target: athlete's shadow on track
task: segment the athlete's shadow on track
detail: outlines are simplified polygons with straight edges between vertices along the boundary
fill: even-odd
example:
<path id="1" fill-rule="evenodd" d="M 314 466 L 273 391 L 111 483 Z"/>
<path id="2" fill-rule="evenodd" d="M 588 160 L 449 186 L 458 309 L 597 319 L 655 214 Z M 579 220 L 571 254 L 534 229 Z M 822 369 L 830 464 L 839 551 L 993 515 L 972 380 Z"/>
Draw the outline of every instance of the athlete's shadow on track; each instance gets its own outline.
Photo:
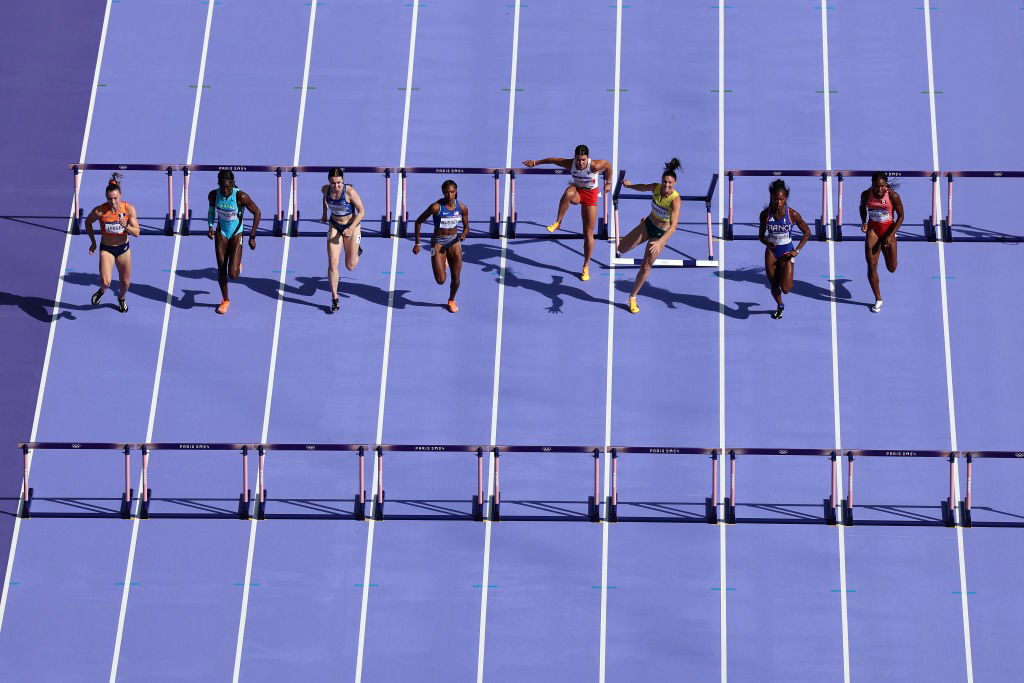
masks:
<path id="1" fill-rule="evenodd" d="M 45 323 L 51 322 L 52 312 L 56 305 L 54 300 L 41 297 L 20 295 L 9 292 L 0 292 L 0 306 L 16 306 L 29 316 L 39 322 Z M 56 319 L 76 320 L 76 316 L 70 311 L 82 311 L 92 309 L 92 305 L 80 305 L 64 302 L 61 306 L 61 310 Z"/>
<path id="2" fill-rule="evenodd" d="M 703 295 L 679 293 L 653 285 L 647 281 L 638 296 L 652 298 L 662 302 L 669 308 L 674 309 L 680 304 L 701 310 L 717 314 L 719 310 L 719 302 Z M 760 305 L 752 302 L 735 302 L 735 306 L 731 309 L 727 304 L 722 310 L 727 317 L 738 319 L 746 319 L 753 315 L 766 314 L 770 312 L 766 309 L 757 311 L 751 309 Z M 629 293 L 632 289 L 633 281 L 624 279 L 616 281 L 616 289 L 622 293 Z M 616 304 L 621 308 L 628 310 L 628 305 L 624 304 Z"/>
<path id="3" fill-rule="evenodd" d="M 517 263 L 536 268 L 550 270 L 570 275 L 573 281 L 577 280 L 578 272 L 563 267 L 533 260 L 517 254 L 511 246 L 506 251 L 505 286 L 522 288 L 540 294 L 550 300 L 550 305 L 545 309 L 552 314 L 561 314 L 567 298 L 572 298 L 586 303 L 607 304 L 607 299 L 600 297 L 595 297 L 580 287 L 567 284 L 565 275 L 552 275 L 549 282 L 522 277 L 516 271 L 508 262 Z M 487 244 L 475 244 L 463 246 L 463 262 L 479 266 L 483 272 L 498 275 L 500 268 L 500 248 Z M 532 240 L 529 242 L 537 242 L 542 240 Z M 595 261 L 595 265 L 601 266 Z"/>
<path id="4" fill-rule="evenodd" d="M 183 309 L 189 309 L 197 307 L 214 308 L 216 303 L 197 303 L 197 295 L 208 294 L 205 290 L 184 289 L 181 296 L 174 295 L 171 300 L 171 305 L 176 308 Z M 167 300 L 167 293 L 164 289 L 143 283 L 132 282 L 129 291 L 129 296 L 137 296 L 164 304 Z M 66 283 L 88 288 L 89 290 L 99 287 L 100 281 L 97 273 L 72 272 L 65 275 L 63 279 Z M 101 306 L 94 307 L 90 305 L 77 306 L 74 310 L 88 310 L 104 308 L 111 308 L 116 310 L 116 305 L 112 301 Z M 111 289 L 116 291 L 118 285 L 116 275 L 111 284 Z M 85 295 L 86 300 L 91 296 L 90 292 Z M 69 306 L 62 302 L 62 308 Z"/>
<path id="5" fill-rule="evenodd" d="M 370 303 L 385 307 L 388 305 L 389 294 L 388 290 L 356 281 L 342 279 L 339 283 L 339 299 L 358 297 Z M 295 291 L 310 292 L 309 296 L 316 292 L 326 293 L 330 291 L 329 280 L 324 276 L 305 276 L 296 278 L 302 287 Z M 393 303 L 393 307 L 399 310 L 409 307 L 422 307 L 447 309 L 445 304 L 412 300 L 406 296 L 410 290 L 402 290 L 396 289 Z M 330 312 L 329 306 L 302 302 L 322 308 L 325 312 Z"/>
<path id="6" fill-rule="evenodd" d="M 762 285 L 765 289 L 769 289 L 764 267 L 750 266 L 724 271 L 724 274 L 714 273 L 719 277 L 724 277 L 728 280 L 739 282 L 748 282 Z M 831 295 L 829 289 L 800 280 L 794 279 L 792 294 L 827 303 L 831 301 Z M 852 281 L 848 278 L 838 278 L 834 281 L 836 292 L 836 303 L 865 307 L 870 307 L 872 303 L 853 300 L 851 292 L 846 285 Z"/>

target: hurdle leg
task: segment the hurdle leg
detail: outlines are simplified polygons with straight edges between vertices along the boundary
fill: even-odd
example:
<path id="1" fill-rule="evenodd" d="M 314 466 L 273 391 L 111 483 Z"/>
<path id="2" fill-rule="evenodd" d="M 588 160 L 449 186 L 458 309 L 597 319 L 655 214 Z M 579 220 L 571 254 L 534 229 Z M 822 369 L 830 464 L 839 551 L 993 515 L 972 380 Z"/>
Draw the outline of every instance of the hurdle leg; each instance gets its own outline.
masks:
<path id="1" fill-rule="evenodd" d="M 824 500 L 825 516 L 826 524 L 833 525 L 837 524 L 838 519 L 837 508 L 837 479 L 838 475 L 837 454 L 833 451 L 830 456 L 830 469 L 831 475 L 830 482 L 830 497 Z"/>
<path id="2" fill-rule="evenodd" d="M 298 209 L 298 198 L 297 193 L 298 175 L 294 168 L 292 171 L 291 194 L 291 203 L 292 207 L 291 220 L 289 231 L 290 236 L 295 237 L 299 236 L 299 225 L 300 213 Z"/>
<path id="3" fill-rule="evenodd" d="M 123 449 L 125 486 L 121 501 L 120 516 L 125 519 L 131 518 L 131 502 L 134 496 L 134 492 L 131 487 L 130 476 L 131 478 L 130 467 L 130 447 L 126 445 Z"/>
<path id="4" fill-rule="evenodd" d="M 183 213 L 181 219 L 181 223 L 180 234 L 187 237 L 190 233 L 191 210 L 189 206 L 190 173 L 187 166 L 183 168 Z"/>
<path id="5" fill-rule="evenodd" d="M 493 175 L 494 181 L 494 214 L 489 229 L 491 238 L 497 238 L 499 235 L 501 219 L 499 200 L 499 189 L 500 181 L 499 179 L 500 173 L 496 170 Z"/>
<path id="6" fill-rule="evenodd" d="M 29 449 L 27 445 L 22 445 L 23 457 L 23 481 L 21 505 L 20 516 L 25 519 L 30 518 L 30 508 L 33 496 L 33 489 L 30 488 L 29 484 L 30 462 Z"/>
<path id="7" fill-rule="evenodd" d="M 734 213 L 733 209 L 734 187 L 734 174 L 730 171 L 728 174 L 728 216 L 722 227 L 723 239 L 728 240 L 733 240 L 733 221 Z"/>
<path id="8" fill-rule="evenodd" d="M 838 197 L 837 216 L 835 230 L 832 238 L 836 241 L 843 241 L 842 229 L 843 217 L 843 175 L 841 172 L 837 174 L 838 190 Z"/>
<path id="9" fill-rule="evenodd" d="M 854 458 L 852 452 L 847 452 L 847 496 L 843 503 L 842 509 L 843 511 L 843 524 L 851 527 L 854 523 Z"/>
<path id="10" fill-rule="evenodd" d="M 385 191 L 384 196 L 385 206 L 384 213 L 382 217 L 381 236 L 386 238 L 391 236 L 391 209 L 390 202 L 391 180 L 391 168 L 386 168 L 384 174 Z"/>
<path id="11" fill-rule="evenodd" d="M 708 261 L 714 261 L 714 247 L 713 236 L 712 219 L 711 202 L 709 201 L 705 203 L 706 209 L 707 245 L 708 243 Z"/>
<path id="12" fill-rule="evenodd" d="M 705 517 L 707 522 L 711 524 L 718 524 L 718 486 L 719 482 L 718 463 L 718 450 L 713 450 L 711 456 L 711 496 L 705 499 Z"/>
<path id="13" fill-rule="evenodd" d="M 139 519 L 149 519 L 149 506 L 152 493 L 148 483 L 149 452 L 147 446 L 142 446 L 142 487 L 140 493 Z"/>
<path id="14" fill-rule="evenodd" d="M 734 524 L 736 521 L 736 496 L 735 492 L 736 470 L 736 457 L 734 451 L 729 451 L 729 487 L 730 495 L 724 500 L 725 506 L 724 505 L 725 523 Z"/>
<path id="15" fill-rule="evenodd" d="M 164 231 L 165 235 L 170 236 L 173 234 L 175 219 L 175 210 L 173 207 L 173 169 L 169 166 L 166 172 L 167 178 L 167 202 L 168 206 L 165 218 Z"/>
<path id="16" fill-rule="evenodd" d="M 618 457 L 616 448 L 610 448 L 611 466 L 611 471 L 610 494 L 608 497 L 606 505 L 606 521 L 613 523 L 618 522 L 617 505 L 617 477 Z"/>
<path id="17" fill-rule="evenodd" d="M 948 457 L 949 471 L 949 484 L 948 497 L 941 503 L 943 520 L 944 524 L 948 527 L 952 527 L 956 525 L 954 488 L 955 468 L 955 460 L 956 456 L 954 452 Z"/>
<path id="18" fill-rule="evenodd" d="M 385 493 L 383 483 L 383 450 L 379 445 L 376 450 L 377 476 L 377 484 L 375 498 L 374 512 L 373 514 L 374 520 L 381 521 L 384 519 L 384 507 Z"/>
<path id="19" fill-rule="evenodd" d="M 356 520 L 365 520 L 365 500 L 366 496 L 365 483 L 365 470 L 364 463 L 365 447 L 361 445 L 358 449 L 358 489 L 354 499 L 354 511 L 353 515 Z"/>
<path id="20" fill-rule="evenodd" d="M 948 242 L 952 242 L 952 236 L 953 216 L 952 212 L 953 208 L 953 177 L 951 173 L 947 175 L 947 212 L 945 222 L 944 241 Z"/>
<path id="21" fill-rule="evenodd" d="M 966 469 L 967 467 L 965 499 L 960 503 L 960 520 L 961 526 L 968 527 L 972 526 L 971 514 L 972 492 L 972 457 L 971 453 L 966 453 Z"/>
<path id="22" fill-rule="evenodd" d="M 266 520 L 267 492 L 265 478 L 265 449 L 263 445 L 258 446 L 258 477 L 257 486 L 258 494 L 256 510 L 256 518 L 262 520 Z"/>
<path id="23" fill-rule="evenodd" d="M 510 177 L 510 213 L 508 221 L 508 229 L 506 232 L 506 237 L 513 240 L 516 236 L 517 211 L 516 206 L 516 177 L 514 169 L 509 171 Z"/>
<path id="24" fill-rule="evenodd" d="M 239 500 L 238 515 L 239 519 L 245 520 L 250 518 L 250 505 L 251 493 L 248 482 L 248 446 L 243 446 L 241 451 L 242 461 L 242 489 Z"/>
<path id="25" fill-rule="evenodd" d="M 81 233 L 81 221 L 83 213 L 80 206 L 80 169 L 76 164 L 73 168 L 73 202 L 71 230 L 72 235 L 77 235 Z"/>
<path id="26" fill-rule="evenodd" d="M 476 452 L 477 460 L 477 489 L 473 499 L 472 512 L 473 519 L 476 521 L 483 521 L 483 448 L 479 447 Z"/>
<path id="27" fill-rule="evenodd" d="M 283 233 L 283 221 L 282 182 L 282 170 L 280 167 L 276 169 L 276 210 L 273 225 L 273 235 L 280 237 Z"/>
<path id="28" fill-rule="evenodd" d="M 588 497 L 588 518 L 593 522 L 600 522 L 599 501 L 599 471 L 600 449 L 593 449 L 593 495 Z"/>
<path id="29" fill-rule="evenodd" d="M 494 484 L 494 493 L 491 500 L 490 511 L 490 521 L 495 522 L 500 521 L 500 503 L 501 499 L 500 480 L 500 451 L 496 446 L 493 450 Z"/>

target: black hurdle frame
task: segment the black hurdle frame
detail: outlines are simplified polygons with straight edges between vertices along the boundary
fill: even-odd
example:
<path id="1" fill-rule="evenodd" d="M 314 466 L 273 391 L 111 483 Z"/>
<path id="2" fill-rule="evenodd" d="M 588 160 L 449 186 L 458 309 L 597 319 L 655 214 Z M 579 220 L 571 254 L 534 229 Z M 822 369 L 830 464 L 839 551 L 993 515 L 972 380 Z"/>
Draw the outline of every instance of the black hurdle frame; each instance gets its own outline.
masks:
<path id="1" fill-rule="evenodd" d="M 600 522 L 600 457 L 605 448 L 594 446 L 554 446 L 550 445 L 534 446 L 509 446 L 492 446 L 490 450 L 493 456 L 494 490 L 490 497 L 489 521 L 498 522 L 502 520 L 501 511 L 500 460 L 502 453 L 524 452 L 529 453 L 590 454 L 593 459 L 594 484 L 593 495 L 588 496 L 586 518 L 591 522 Z"/>
<path id="2" fill-rule="evenodd" d="M 571 172 L 561 168 L 518 167 L 505 169 L 510 187 L 510 208 L 507 227 L 505 236 L 510 239 L 515 239 L 517 235 L 517 229 L 518 217 L 516 199 L 516 175 L 556 175 L 571 177 Z M 595 228 L 595 239 L 607 240 L 609 235 L 608 225 L 609 221 L 609 193 L 604 191 L 602 184 L 601 193 L 603 200 L 603 215 L 597 216 Z M 611 183 L 612 179 L 609 171 L 603 171 L 599 174 L 606 182 Z M 557 235 L 552 237 L 558 239 Z"/>
<path id="3" fill-rule="evenodd" d="M 948 171 L 944 172 L 947 182 L 947 203 L 946 218 L 941 221 L 942 240 L 946 242 L 961 241 L 982 241 L 1012 243 L 1024 242 L 1024 237 L 1018 236 L 1006 236 L 986 238 L 961 238 L 956 241 L 952 234 L 953 222 L 953 188 L 954 178 L 1024 178 L 1024 171 L 1000 171 Z"/>
<path id="4" fill-rule="evenodd" d="M 111 164 L 73 163 L 67 165 L 73 176 L 73 202 L 71 226 L 71 234 L 79 236 L 84 228 L 85 213 L 81 206 L 80 194 L 81 172 L 88 170 L 117 171 L 157 171 L 164 172 L 167 177 L 167 196 L 168 200 L 167 211 L 164 218 L 163 230 L 165 235 L 170 236 L 174 234 L 174 228 L 177 218 L 177 211 L 173 203 L 173 175 L 181 166 L 161 164 Z"/>
<path id="5" fill-rule="evenodd" d="M 401 211 L 398 222 L 398 237 L 403 238 L 407 237 L 409 220 L 408 211 L 408 174 L 434 174 L 458 176 L 463 175 L 492 175 L 494 182 L 494 213 L 490 217 L 488 233 L 491 238 L 500 238 L 500 228 L 502 221 L 502 216 L 500 204 L 500 176 L 507 170 L 502 168 L 472 167 L 401 167 L 397 169 L 400 180 L 399 192 L 401 199 Z"/>
<path id="6" fill-rule="evenodd" d="M 30 456 L 37 450 L 98 451 L 118 451 L 124 457 L 124 489 L 120 497 L 119 517 L 126 519 L 131 518 L 131 505 L 136 493 L 131 486 L 131 472 L 130 457 L 133 444 L 119 443 L 73 442 L 26 442 L 17 444 L 23 459 L 23 477 L 17 516 L 23 519 L 31 519 L 31 506 L 35 495 L 34 488 L 30 486 Z"/>
<path id="7" fill-rule="evenodd" d="M 882 171 L 891 179 L 910 178 L 930 178 L 932 182 L 932 194 L 931 213 L 924 222 L 924 233 L 927 241 L 934 242 L 938 239 L 950 241 L 944 237 L 945 229 L 944 223 L 939 217 L 939 188 L 938 183 L 940 172 L 936 171 L 910 170 L 902 171 Z M 833 172 L 837 180 L 837 213 L 834 223 L 833 240 L 838 241 L 843 241 L 842 227 L 844 214 L 843 210 L 844 198 L 844 178 L 863 177 L 869 178 L 878 171 L 864 170 L 839 170 Z"/>
<path id="8" fill-rule="evenodd" d="M 380 237 L 390 237 L 392 215 L 390 205 L 392 167 L 378 166 L 350 166 L 348 167 L 339 167 L 346 175 L 351 174 L 382 174 L 385 186 L 384 199 L 385 204 L 384 211 L 380 219 Z M 302 173 L 327 173 L 335 167 L 329 166 L 294 166 L 286 168 L 291 174 L 291 183 L 290 187 L 292 211 L 288 219 L 289 236 L 296 237 L 300 235 L 299 225 L 301 218 L 301 213 L 298 207 L 298 176 Z M 279 179 L 278 183 L 279 207 L 280 212 L 280 196 L 281 188 Z"/>

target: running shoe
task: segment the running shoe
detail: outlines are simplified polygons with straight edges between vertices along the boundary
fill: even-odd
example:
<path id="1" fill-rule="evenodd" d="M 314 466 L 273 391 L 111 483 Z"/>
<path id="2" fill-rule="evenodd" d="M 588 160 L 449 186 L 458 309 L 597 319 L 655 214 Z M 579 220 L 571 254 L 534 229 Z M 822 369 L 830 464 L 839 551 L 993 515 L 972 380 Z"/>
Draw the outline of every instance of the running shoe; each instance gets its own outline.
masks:
<path id="1" fill-rule="evenodd" d="M 584 266 L 581 273 L 580 277 L 581 281 L 588 281 L 590 278 L 589 270 L 589 266 Z"/>
<path id="2" fill-rule="evenodd" d="M 554 232 L 558 229 L 560 225 L 560 221 L 555 221 L 555 222 L 545 227 L 548 232 Z"/>
<path id="3" fill-rule="evenodd" d="M 636 302 L 636 297 L 629 297 L 628 301 L 628 305 L 630 313 L 635 314 L 639 313 L 640 309 Z"/>
<path id="4" fill-rule="evenodd" d="M 128 312 L 128 306 L 126 302 L 125 298 L 120 298 L 119 296 L 118 301 L 118 308 L 119 312 L 124 313 Z"/>
<path id="5" fill-rule="evenodd" d="M 782 318 L 785 306 L 779 306 L 775 311 L 771 313 L 771 318 L 777 320 Z"/>
<path id="6" fill-rule="evenodd" d="M 328 313 L 333 313 L 339 310 L 340 306 L 339 302 L 339 298 L 332 298 L 331 305 Z"/>
<path id="7" fill-rule="evenodd" d="M 99 289 L 91 298 L 91 304 L 94 306 L 98 305 L 103 295 L 105 290 Z"/>
<path id="8" fill-rule="evenodd" d="M 447 304 L 447 310 L 452 313 L 458 312 L 458 307 L 454 299 L 450 299 Z"/>
<path id="9" fill-rule="evenodd" d="M 883 304 L 883 300 L 876 300 L 874 304 L 870 308 L 871 312 L 876 313 L 880 312 Z"/>
<path id="10" fill-rule="evenodd" d="M 219 314 L 225 314 L 229 307 L 231 301 L 225 299 L 217 306 L 216 311 Z"/>

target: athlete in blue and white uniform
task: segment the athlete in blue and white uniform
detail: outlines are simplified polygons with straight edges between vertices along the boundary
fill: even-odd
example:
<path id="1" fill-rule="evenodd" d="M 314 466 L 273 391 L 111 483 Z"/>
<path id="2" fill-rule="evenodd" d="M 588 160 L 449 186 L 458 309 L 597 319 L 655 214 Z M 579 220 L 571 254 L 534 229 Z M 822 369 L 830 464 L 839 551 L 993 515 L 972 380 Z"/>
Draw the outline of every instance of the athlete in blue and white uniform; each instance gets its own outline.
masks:
<path id="1" fill-rule="evenodd" d="M 323 212 L 321 221 L 325 223 L 329 221 L 327 246 L 328 254 L 328 276 L 331 292 L 331 305 L 328 311 L 332 313 L 339 309 L 338 287 L 339 279 L 338 266 L 342 244 L 345 251 L 345 266 L 350 272 L 357 266 L 362 250 L 360 246 L 361 236 L 361 221 L 365 213 L 361 198 L 353 186 L 345 183 L 343 169 L 335 167 L 328 172 L 328 184 L 323 186 Z"/>
<path id="2" fill-rule="evenodd" d="M 782 300 L 782 294 L 790 292 L 793 286 L 795 260 L 811 234 L 807 225 L 799 213 L 788 205 L 789 189 L 782 180 L 778 179 L 772 182 L 769 189 L 771 198 L 769 206 L 761 212 L 759 220 L 759 240 L 766 246 L 765 257 L 765 269 L 773 297 L 777 304 L 777 309 L 770 315 L 774 319 L 781 319 L 785 307 Z M 794 246 L 791 233 L 794 224 L 803 232 L 799 244 Z"/>
<path id="3" fill-rule="evenodd" d="M 430 242 L 431 248 L 431 263 L 435 281 L 440 285 L 445 283 L 449 265 L 452 272 L 447 309 L 453 313 L 459 311 L 455 300 L 460 284 L 462 257 L 461 242 L 469 236 L 468 208 L 458 200 L 456 183 L 449 179 L 442 184 L 442 197 L 430 205 L 420 214 L 415 223 L 415 243 L 412 252 L 417 255 L 420 251 L 420 236 L 422 223 L 429 217 L 433 217 L 435 228 Z"/>
<path id="4" fill-rule="evenodd" d="M 230 304 L 228 293 L 228 279 L 237 280 L 241 271 L 241 240 L 244 228 L 243 221 L 244 209 L 249 209 L 253 216 L 251 233 L 248 241 L 250 249 L 256 249 L 256 233 L 261 217 L 261 211 L 246 193 L 237 189 L 232 171 L 222 169 L 218 174 L 218 189 L 209 192 L 208 237 L 215 242 L 215 248 L 218 267 L 218 279 L 222 295 L 222 301 L 215 311 L 220 314 L 226 313 Z"/>

